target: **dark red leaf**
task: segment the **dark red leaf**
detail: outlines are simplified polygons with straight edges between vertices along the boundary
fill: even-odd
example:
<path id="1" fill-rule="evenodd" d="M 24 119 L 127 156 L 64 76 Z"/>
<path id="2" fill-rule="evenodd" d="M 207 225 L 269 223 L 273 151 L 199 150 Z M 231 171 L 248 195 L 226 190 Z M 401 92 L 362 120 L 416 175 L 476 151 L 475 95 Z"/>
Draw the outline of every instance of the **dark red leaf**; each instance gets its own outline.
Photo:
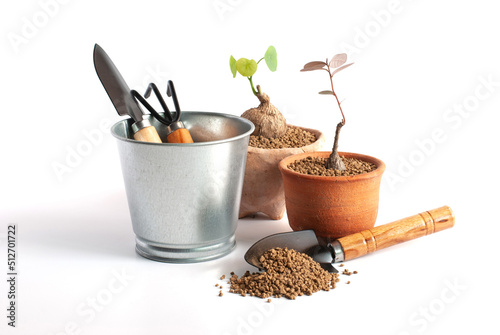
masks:
<path id="1" fill-rule="evenodd" d="M 312 61 L 314 62 L 310 62 L 304 65 L 304 68 L 300 70 L 302 71 L 310 71 L 323 69 L 327 64 L 325 62 L 317 61 Z"/>
<path id="2" fill-rule="evenodd" d="M 355 63 L 351 63 L 344 65 L 336 69 L 332 74 L 332 76 L 336 73 L 354 64 Z"/>

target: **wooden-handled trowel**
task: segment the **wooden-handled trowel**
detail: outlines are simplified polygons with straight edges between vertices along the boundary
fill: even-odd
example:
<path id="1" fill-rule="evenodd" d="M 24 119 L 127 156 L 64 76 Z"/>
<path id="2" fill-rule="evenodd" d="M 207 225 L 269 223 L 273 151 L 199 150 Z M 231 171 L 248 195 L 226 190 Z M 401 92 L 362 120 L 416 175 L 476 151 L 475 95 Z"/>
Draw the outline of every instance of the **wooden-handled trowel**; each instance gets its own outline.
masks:
<path id="1" fill-rule="evenodd" d="M 264 238 L 254 244 L 245 254 L 245 260 L 251 265 L 261 268 L 260 257 L 268 250 L 274 248 L 289 248 L 307 254 L 317 261 L 321 262 L 323 267 L 331 272 L 339 272 L 330 264 L 350 260 L 387 247 L 414 239 L 453 227 L 455 219 L 452 211 L 447 205 L 439 208 L 425 212 L 387 224 L 379 226 L 337 239 L 321 246 L 313 230 L 306 230 L 275 234 Z M 326 253 L 331 261 L 324 263 L 321 259 L 325 257 Z"/>
<path id="2" fill-rule="evenodd" d="M 128 115 L 133 119 L 132 129 L 134 133 L 134 139 L 140 141 L 162 143 L 156 129 L 151 125 L 150 121 L 146 118 L 132 94 L 130 89 L 114 64 L 110 58 L 106 53 L 99 45 L 95 44 L 93 57 L 95 69 L 100 80 L 119 115 L 123 116 Z"/>

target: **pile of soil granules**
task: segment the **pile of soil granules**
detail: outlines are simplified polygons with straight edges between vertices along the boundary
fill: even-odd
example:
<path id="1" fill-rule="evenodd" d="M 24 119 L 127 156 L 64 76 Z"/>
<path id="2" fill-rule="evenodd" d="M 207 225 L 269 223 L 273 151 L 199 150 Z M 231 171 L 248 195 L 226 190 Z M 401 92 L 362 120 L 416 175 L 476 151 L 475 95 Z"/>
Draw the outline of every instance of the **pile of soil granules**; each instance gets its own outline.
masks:
<path id="1" fill-rule="evenodd" d="M 271 138 L 271 139 L 260 136 L 250 135 L 249 146 L 264 149 L 271 149 L 294 148 L 299 148 L 313 143 L 317 140 L 315 135 L 308 131 L 303 130 L 299 128 L 293 127 L 288 126 L 286 133 L 282 137 L 276 138 Z"/>
<path id="2" fill-rule="evenodd" d="M 267 251 L 260 259 L 261 264 L 266 272 L 256 272 L 252 274 L 248 271 L 240 278 L 232 272 L 229 281 L 230 287 L 229 292 L 239 294 L 243 296 L 249 295 L 264 298 L 277 297 L 275 298 L 285 297 L 289 299 L 294 299 L 298 296 L 306 295 L 310 295 L 321 290 L 328 291 L 336 287 L 336 283 L 340 281 L 339 274 L 332 274 L 321 268 L 320 264 L 307 255 L 288 248 L 275 248 Z"/>
<path id="3" fill-rule="evenodd" d="M 372 163 L 364 161 L 354 158 L 350 158 L 341 156 L 342 159 L 346 168 L 344 171 L 332 169 L 327 169 L 325 165 L 327 158 L 315 157 L 307 157 L 301 160 L 298 160 L 288 165 L 288 169 L 304 174 L 323 176 L 351 176 L 370 172 L 376 169 L 376 165 Z"/>

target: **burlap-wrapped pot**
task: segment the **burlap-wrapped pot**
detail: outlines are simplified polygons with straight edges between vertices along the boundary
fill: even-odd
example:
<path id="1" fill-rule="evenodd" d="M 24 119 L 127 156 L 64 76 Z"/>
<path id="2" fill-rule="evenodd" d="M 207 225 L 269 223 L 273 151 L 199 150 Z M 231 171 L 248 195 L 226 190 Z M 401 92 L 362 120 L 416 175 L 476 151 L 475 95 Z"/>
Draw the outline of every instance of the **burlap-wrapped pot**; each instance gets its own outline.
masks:
<path id="1" fill-rule="evenodd" d="M 300 153 L 317 151 L 321 150 L 325 140 L 323 133 L 317 130 L 288 125 L 291 127 L 297 128 L 311 132 L 316 136 L 317 140 L 312 144 L 299 148 L 271 149 L 262 149 L 249 146 L 248 150 L 244 180 L 239 216 L 240 218 L 260 212 L 275 220 L 279 220 L 284 216 L 285 208 L 285 201 L 282 177 L 278 167 L 279 163 L 283 158 Z"/>

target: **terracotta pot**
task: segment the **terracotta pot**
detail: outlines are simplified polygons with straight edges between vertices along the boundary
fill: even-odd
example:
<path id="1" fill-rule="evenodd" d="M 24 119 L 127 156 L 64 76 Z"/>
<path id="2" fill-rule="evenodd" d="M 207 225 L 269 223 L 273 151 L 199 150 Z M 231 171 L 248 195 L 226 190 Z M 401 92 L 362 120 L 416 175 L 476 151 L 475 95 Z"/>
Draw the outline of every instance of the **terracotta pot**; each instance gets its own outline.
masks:
<path id="1" fill-rule="evenodd" d="M 373 163 L 377 166 L 377 169 L 369 173 L 352 176 L 329 177 L 300 174 L 287 168 L 289 163 L 308 157 L 328 157 L 331 152 L 315 152 L 295 155 L 287 157 L 280 162 L 279 167 L 283 177 L 287 214 L 290 226 L 294 230 L 313 229 L 318 236 L 334 239 L 375 227 L 374 226 L 378 211 L 379 191 L 382 174 L 385 169 L 385 164 L 379 159 L 364 155 L 352 153 L 338 153 L 342 156 L 355 158 Z"/>
<path id="2" fill-rule="evenodd" d="M 320 150 L 325 141 L 324 134 L 317 130 L 293 126 L 289 126 L 299 128 L 313 133 L 317 139 L 314 143 L 300 148 L 270 149 L 262 149 L 248 146 L 248 149 L 244 181 L 239 214 L 240 218 L 260 212 L 275 220 L 279 220 L 284 216 L 285 208 L 285 199 L 281 174 L 278 167 L 279 162 L 286 157 L 292 155 Z"/>

